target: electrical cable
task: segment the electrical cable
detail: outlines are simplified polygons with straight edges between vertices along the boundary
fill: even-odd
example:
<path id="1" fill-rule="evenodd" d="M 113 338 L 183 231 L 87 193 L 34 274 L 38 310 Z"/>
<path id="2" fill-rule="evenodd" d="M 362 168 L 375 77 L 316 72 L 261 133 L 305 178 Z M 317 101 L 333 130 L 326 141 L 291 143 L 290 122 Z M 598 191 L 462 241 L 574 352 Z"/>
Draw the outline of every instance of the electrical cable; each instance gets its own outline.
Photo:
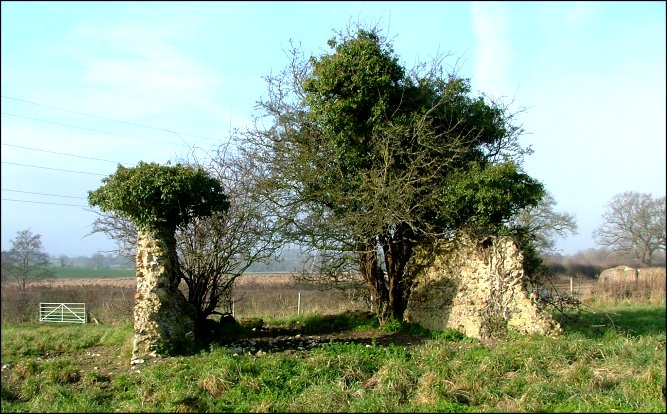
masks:
<path id="1" fill-rule="evenodd" d="M 102 176 L 106 176 L 109 174 L 103 174 L 87 172 L 68 170 L 64 169 L 54 168 L 39 166 L 23 164 L 4 161 L 0 163 L 5 164 L 15 165 L 19 166 L 36 168 L 52 170 L 74 173 L 93 175 Z"/>
<path id="2" fill-rule="evenodd" d="M 30 120 L 47 123 L 73 128 L 90 131 L 127 138 L 152 142 L 171 145 L 190 147 L 190 145 L 186 143 L 184 144 L 177 144 L 146 138 L 141 138 L 105 131 L 73 125 L 59 122 L 46 120 L 25 116 L 4 112 L 0 112 L 0 114 L 7 115 Z M 179 136 L 182 140 L 184 139 Z"/>
<path id="3" fill-rule="evenodd" d="M 59 203 L 45 202 L 36 201 L 22 200 L 11 199 L 5 198 L 1 198 L 0 200 L 5 201 L 11 201 L 28 203 L 43 204 L 53 205 L 66 206 L 77 207 L 84 208 L 88 208 L 88 206 L 84 206 L 78 205 Z"/>
<path id="4" fill-rule="evenodd" d="M 217 141 L 216 139 L 212 138 L 205 137 L 197 135 L 184 133 L 166 129 L 164 128 L 159 128 L 131 122 L 90 114 L 72 110 L 66 109 L 59 107 L 30 101 L 3 95 L 0 95 L 3 98 L 17 101 L 48 108 L 95 118 L 102 119 L 125 124 L 160 131 L 183 135 L 202 139 L 212 141 Z"/>
<path id="5" fill-rule="evenodd" d="M 27 147 L 11 144 L 7 144 L 3 143 L 0 145 L 36 151 L 61 155 L 80 158 L 112 163 L 119 164 L 126 164 L 116 161 L 108 160 L 90 157 L 58 152 L 45 150 Z"/>
<path id="6" fill-rule="evenodd" d="M 30 194 L 41 195 L 56 197 L 68 198 L 79 199 L 88 199 L 85 197 L 70 196 L 62 195 L 44 193 L 16 190 L 2 188 L 1 191 L 15 192 L 22 193 Z"/>

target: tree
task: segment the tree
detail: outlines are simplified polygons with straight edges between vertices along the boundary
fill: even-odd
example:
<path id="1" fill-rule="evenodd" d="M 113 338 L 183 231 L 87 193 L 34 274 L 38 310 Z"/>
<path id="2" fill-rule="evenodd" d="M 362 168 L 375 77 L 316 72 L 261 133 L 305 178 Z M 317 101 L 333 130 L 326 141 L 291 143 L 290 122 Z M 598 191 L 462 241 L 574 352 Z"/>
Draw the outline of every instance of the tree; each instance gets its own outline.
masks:
<path id="1" fill-rule="evenodd" d="M 555 210 L 556 201 L 551 193 L 545 192 L 544 196 L 536 206 L 529 206 L 523 209 L 513 218 L 510 226 L 523 250 L 524 262 L 524 270 L 528 275 L 537 277 L 548 272 L 542 261 L 543 257 L 556 253 L 555 245 L 557 237 L 565 237 L 568 233 L 577 234 L 577 224 L 573 215 L 566 212 L 559 212 Z"/>
<path id="2" fill-rule="evenodd" d="M 67 255 L 61 254 L 58 258 L 58 263 L 61 268 L 64 268 L 68 266 L 69 259 Z"/>
<path id="3" fill-rule="evenodd" d="M 275 230 L 275 223 L 268 211 L 258 197 L 256 189 L 257 166 L 249 159 L 242 158 L 228 150 L 227 145 L 222 145 L 210 167 L 210 174 L 218 180 L 230 198 L 229 209 L 223 214 L 217 213 L 194 221 L 177 233 L 177 245 L 181 265 L 179 269 L 187 288 L 186 295 L 189 303 L 193 304 L 197 310 L 197 323 L 200 331 L 206 328 L 205 322 L 209 315 L 231 313 L 232 295 L 232 288 L 235 282 L 253 263 L 264 262 L 272 258 L 282 245 L 282 241 Z M 220 305 L 227 307 L 226 312 L 217 310 Z"/>
<path id="4" fill-rule="evenodd" d="M 573 235 L 577 233 L 577 225 L 574 215 L 566 212 L 559 212 L 555 210 L 556 202 L 552 194 L 547 191 L 544 196 L 536 206 L 530 206 L 521 210 L 515 219 L 514 225 L 525 229 L 529 234 L 533 235 L 535 248 L 538 253 L 542 255 L 556 253 L 555 245 L 557 237 L 565 237 L 568 233 Z"/>
<path id="5" fill-rule="evenodd" d="M 444 76 L 440 62 L 419 66 L 409 73 L 400 64 L 389 43 L 376 30 L 358 29 L 329 40 L 331 53 L 305 60 L 299 50 L 293 49 L 289 66 L 276 76 L 267 77 L 268 99 L 258 104 L 262 112 L 255 127 L 244 132 L 242 151 L 262 165 L 265 173 L 262 189 L 268 203 L 282 220 L 280 228 L 290 239 L 319 253 L 317 273 L 342 279 L 359 271 L 373 297 L 380 320 L 401 319 L 406 308 L 412 282 L 420 267 L 412 260 L 416 248 L 427 246 L 437 239 L 454 237 L 462 229 L 484 233 L 500 231 L 521 208 L 536 204 L 542 196 L 542 185 L 520 170 L 520 161 L 527 152 L 517 142 L 522 129 L 512 124 L 512 116 L 506 108 L 482 96 L 472 97 L 469 80 L 452 75 Z M 268 118 L 271 126 L 264 128 L 262 117 Z"/>
<path id="6" fill-rule="evenodd" d="M 106 259 L 108 258 L 103 254 L 98 252 L 94 254 L 93 254 L 91 258 L 91 261 L 94 266 L 95 269 L 98 270 L 104 267 Z"/>
<path id="7" fill-rule="evenodd" d="M 231 312 L 233 286 L 236 280 L 254 263 L 266 261 L 273 257 L 282 245 L 268 212 L 256 195 L 256 182 L 257 170 L 251 161 L 237 156 L 225 146 L 221 146 L 207 170 L 210 176 L 218 180 L 229 200 L 229 207 L 224 213 L 216 212 L 208 216 L 198 218 L 176 230 L 176 243 L 179 274 L 183 283 L 185 298 L 196 310 L 195 322 L 197 338 L 205 342 L 208 328 L 206 322 L 209 316 Z M 111 211 L 99 213 L 93 225 L 93 232 L 103 232 L 117 242 L 119 255 L 136 256 L 137 229 L 130 221 Z"/>
<path id="8" fill-rule="evenodd" d="M 201 217 L 228 210 L 229 203 L 218 181 L 212 178 L 203 169 L 179 165 L 171 166 L 140 162 L 135 168 L 127 168 L 119 165 L 115 174 L 103 179 L 104 185 L 96 190 L 89 192 L 88 200 L 91 206 L 99 206 L 102 211 L 113 211 L 130 220 L 138 231 L 136 262 L 138 284 L 135 308 L 135 335 L 133 359 L 141 359 L 158 354 L 172 354 L 190 351 L 194 345 L 195 311 L 187 302 L 178 289 L 180 278 L 175 233 L 178 228 L 185 226 Z"/>
<path id="9" fill-rule="evenodd" d="M 665 197 L 653 198 L 651 194 L 632 192 L 626 192 L 615 195 L 607 205 L 607 209 L 602 216 L 603 223 L 593 231 L 593 237 L 599 245 L 619 253 L 632 255 L 642 264 L 651 266 L 655 258 L 656 253 L 665 251 L 666 240 L 665 215 L 666 210 Z"/>
<path id="10" fill-rule="evenodd" d="M 53 278 L 55 273 L 49 269 L 50 262 L 49 255 L 43 249 L 41 235 L 32 233 L 29 228 L 18 232 L 15 238 L 9 242 L 13 245 L 8 252 L 2 252 L 2 262 L 3 280 L 11 282 L 15 282 L 22 291 L 26 291 L 32 284 Z"/>

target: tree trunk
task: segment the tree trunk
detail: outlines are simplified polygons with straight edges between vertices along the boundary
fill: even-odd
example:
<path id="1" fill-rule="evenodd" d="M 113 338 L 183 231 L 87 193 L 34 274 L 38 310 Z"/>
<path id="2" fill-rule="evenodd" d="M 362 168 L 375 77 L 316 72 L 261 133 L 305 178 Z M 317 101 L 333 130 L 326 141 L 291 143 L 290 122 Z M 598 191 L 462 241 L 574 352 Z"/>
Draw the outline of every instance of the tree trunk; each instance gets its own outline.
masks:
<path id="1" fill-rule="evenodd" d="M 382 244 L 389 285 L 389 308 L 391 312 L 391 317 L 395 320 L 402 321 L 407 306 L 408 298 L 410 293 L 411 281 L 405 271 L 407 264 L 411 257 L 413 252 L 413 243 L 409 228 L 399 225 L 393 234 L 387 234 L 383 237 Z"/>
<path id="2" fill-rule="evenodd" d="M 405 272 L 406 266 L 413 253 L 413 242 L 410 237 L 411 233 L 407 228 L 400 227 L 392 234 L 386 234 L 380 237 L 385 262 L 386 276 L 380 266 L 376 249 L 377 245 L 376 240 L 372 239 L 358 245 L 360 269 L 363 277 L 366 282 L 373 299 L 377 315 L 381 324 L 391 320 L 402 321 L 404 313 L 407 307 L 407 300 L 410 293 L 411 277 L 407 277 Z"/>
<path id="3" fill-rule="evenodd" d="M 206 345 L 210 342 L 210 326 L 207 320 L 209 315 L 213 313 L 217 307 L 218 300 L 216 294 L 216 276 L 212 275 L 208 272 L 200 273 L 198 278 L 189 277 L 189 290 L 188 301 L 196 308 L 196 314 L 194 323 L 195 327 L 195 337 L 198 343 Z"/>
<path id="4" fill-rule="evenodd" d="M 376 245 L 375 240 L 372 239 L 365 242 L 359 242 L 357 247 L 360 269 L 362 275 L 369 289 L 375 309 L 376 315 L 382 325 L 390 316 L 389 301 L 389 290 L 382 271 L 379 266 L 377 258 L 377 253 L 375 249 Z"/>
<path id="5" fill-rule="evenodd" d="M 159 356 L 175 355 L 191 352 L 194 348 L 194 325 L 195 311 L 178 289 L 180 278 L 178 272 L 178 262 L 174 233 L 165 229 L 139 230 L 137 244 L 136 265 L 137 287 L 134 312 L 134 339 L 132 363 Z"/>

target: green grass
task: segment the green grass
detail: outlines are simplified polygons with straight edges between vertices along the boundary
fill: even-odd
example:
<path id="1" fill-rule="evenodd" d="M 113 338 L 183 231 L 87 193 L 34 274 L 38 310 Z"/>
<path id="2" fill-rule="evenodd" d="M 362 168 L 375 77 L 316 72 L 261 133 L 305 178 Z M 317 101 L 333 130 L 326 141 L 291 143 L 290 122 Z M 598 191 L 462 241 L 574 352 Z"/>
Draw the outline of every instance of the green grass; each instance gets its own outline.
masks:
<path id="1" fill-rule="evenodd" d="M 104 269 L 82 268 L 53 267 L 49 269 L 54 272 L 56 278 L 61 279 L 82 279 L 123 278 L 134 277 L 136 273 L 134 269 Z"/>
<path id="2" fill-rule="evenodd" d="M 567 318 L 560 315 L 555 315 L 559 321 L 566 324 L 565 329 L 571 333 L 593 338 L 601 337 L 612 332 L 631 337 L 665 333 L 665 323 L 667 319 L 667 312 L 664 303 L 660 305 L 651 305 L 639 303 L 623 303 L 611 306 L 595 305 L 589 309 L 585 308 L 578 314 L 571 312 L 567 313 Z"/>
<path id="3" fill-rule="evenodd" d="M 14 364 L 22 361 L 27 357 L 36 357 L 41 358 L 52 356 L 75 354 L 95 346 L 118 346 L 127 341 L 128 336 L 132 335 L 132 327 L 128 324 L 114 327 L 90 324 L 68 324 L 64 325 L 41 323 L 24 323 L 26 324 L 7 325 L 3 324 L 1 333 L 2 343 L 2 363 Z"/>
<path id="4" fill-rule="evenodd" d="M 409 325 L 399 324 L 390 328 L 392 332 L 410 332 L 424 336 L 425 341 L 415 346 L 351 344 L 332 342 L 323 347 L 290 355 L 271 353 L 264 356 L 235 355 L 225 347 L 216 347 L 189 357 L 167 358 L 133 371 L 128 365 L 132 334 L 132 326 L 70 325 L 20 325 L 2 326 L 2 364 L 10 365 L 2 373 L 2 412 L 9 412 L 412 412 L 666 412 L 660 391 L 665 382 L 665 306 L 625 304 L 607 308 L 599 307 L 562 322 L 564 333 L 559 339 L 534 335 L 518 336 L 485 344 L 449 332 L 437 333 Z M 292 324 L 314 332 L 322 330 L 327 318 L 310 315 L 283 321 L 284 326 Z M 125 361 L 125 365 L 92 367 L 85 356 L 89 352 L 106 352 Z M 342 316 L 327 319 L 346 329 L 372 329 L 365 322 L 349 316 L 348 321 Z"/>

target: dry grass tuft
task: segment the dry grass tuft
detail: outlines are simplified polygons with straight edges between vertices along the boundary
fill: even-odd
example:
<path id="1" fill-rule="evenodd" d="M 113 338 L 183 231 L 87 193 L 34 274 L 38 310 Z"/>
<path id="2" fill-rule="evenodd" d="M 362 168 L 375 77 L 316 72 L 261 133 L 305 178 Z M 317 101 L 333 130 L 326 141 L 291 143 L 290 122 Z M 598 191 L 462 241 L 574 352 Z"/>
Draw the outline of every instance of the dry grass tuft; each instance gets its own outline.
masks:
<path id="1" fill-rule="evenodd" d="M 210 375 L 205 377 L 198 382 L 198 386 L 209 394 L 214 397 L 219 397 L 223 395 L 227 391 L 228 391 L 232 383 L 217 376 Z"/>
<path id="2" fill-rule="evenodd" d="M 631 280 L 599 281 L 591 288 L 583 299 L 586 302 L 598 302 L 614 304 L 624 301 L 641 302 L 655 304 L 665 300 L 666 296 L 666 279 L 662 277 L 648 277 L 646 278 L 641 278 L 636 281 Z"/>

